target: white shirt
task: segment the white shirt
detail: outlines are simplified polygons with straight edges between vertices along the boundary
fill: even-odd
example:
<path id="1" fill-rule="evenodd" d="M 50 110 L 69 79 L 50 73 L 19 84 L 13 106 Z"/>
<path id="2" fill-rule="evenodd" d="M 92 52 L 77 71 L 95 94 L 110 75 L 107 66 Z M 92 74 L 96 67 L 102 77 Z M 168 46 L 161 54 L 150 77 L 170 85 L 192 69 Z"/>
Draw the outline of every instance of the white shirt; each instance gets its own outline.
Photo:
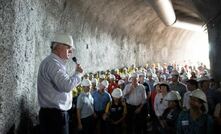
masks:
<path id="1" fill-rule="evenodd" d="M 138 86 L 129 94 L 127 93 L 130 91 L 131 83 L 129 85 L 128 83 L 123 91 L 124 96 L 125 94 L 127 94 L 129 95 L 125 96 L 126 98 L 127 105 L 128 104 L 138 106 L 138 105 L 146 103 L 146 99 L 147 99 L 145 88 L 142 84 L 138 84 Z"/>
<path id="2" fill-rule="evenodd" d="M 163 116 L 162 115 L 164 111 L 168 106 L 168 101 L 165 100 L 165 97 L 163 97 L 162 93 L 157 93 L 156 98 L 155 96 L 154 107 L 155 113 L 157 117 Z"/>
<path id="3" fill-rule="evenodd" d="M 72 105 L 72 97 L 71 90 L 80 83 L 81 79 L 80 76 L 76 75 L 69 76 L 66 71 L 65 62 L 60 58 L 56 55 L 52 53 L 52 54 L 45 58 L 41 63 L 39 69 L 37 82 L 38 98 L 39 103 L 40 107 L 45 108 L 55 108 L 66 111 L 70 109 Z"/>
<path id="4" fill-rule="evenodd" d="M 183 107 L 187 108 L 185 109 L 190 109 L 190 107 L 189 103 L 191 91 L 187 91 L 184 95 L 183 100 Z"/>

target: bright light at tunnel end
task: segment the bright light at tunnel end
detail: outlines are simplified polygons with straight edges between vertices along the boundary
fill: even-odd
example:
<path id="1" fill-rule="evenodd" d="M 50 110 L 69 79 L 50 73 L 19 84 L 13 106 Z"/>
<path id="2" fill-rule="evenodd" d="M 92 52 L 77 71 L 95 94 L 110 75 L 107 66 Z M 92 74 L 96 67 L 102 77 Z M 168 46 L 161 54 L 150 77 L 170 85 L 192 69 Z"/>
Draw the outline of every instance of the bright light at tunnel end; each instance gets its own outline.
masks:
<path id="1" fill-rule="evenodd" d="M 193 63 L 194 63 L 198 64 L 203 63 L 209 68 L 210 68 L 209 55 L 209 46 L 208 37 L 207 33 L 204 33 L 198 32 L 194 34 L 193 35 L 192 37 L 188 39 L 185 53 L 184 57 L 185 57 L 190 61 Z"/>

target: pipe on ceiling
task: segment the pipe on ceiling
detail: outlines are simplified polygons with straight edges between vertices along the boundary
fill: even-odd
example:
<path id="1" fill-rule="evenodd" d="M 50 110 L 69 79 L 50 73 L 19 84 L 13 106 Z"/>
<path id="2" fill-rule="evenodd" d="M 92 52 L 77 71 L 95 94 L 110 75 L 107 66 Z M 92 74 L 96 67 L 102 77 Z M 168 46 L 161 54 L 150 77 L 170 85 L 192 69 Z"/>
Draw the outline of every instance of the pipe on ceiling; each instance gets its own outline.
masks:
<path id="1" fill-rule="evenodd" d="M 176 16 L 176 14 L 173 7 L 171 0 L 146 0 L 154 10 L 155 10 L 159 17 L 163 22 L 166 26 L 170 26 L 180 28 L 186 29 L 194 31 L 202 31 L 203 29 L 203 22 L 194 20 L 195 19 L 188 19 L 184 18 L 181 16 Z"/>
<path id="2" fill-rule="evenodd" d="M 176 15 L 172 4 L 170 0 L 146 0 L 156 12 L 165 25 L 169 26 L 174 24 L 176 21 Z"/>

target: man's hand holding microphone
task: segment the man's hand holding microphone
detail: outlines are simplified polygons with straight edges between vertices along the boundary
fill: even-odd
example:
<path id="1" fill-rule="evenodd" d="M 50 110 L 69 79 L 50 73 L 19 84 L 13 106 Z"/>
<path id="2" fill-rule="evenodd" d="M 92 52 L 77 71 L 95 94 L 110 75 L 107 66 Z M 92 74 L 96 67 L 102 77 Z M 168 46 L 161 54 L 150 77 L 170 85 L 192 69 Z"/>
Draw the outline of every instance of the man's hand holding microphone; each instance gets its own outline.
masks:
<path id="1" fill-rule="evenodd" d="M 76 71 L 75 69 L 76 73 L 83 73 L 83 70 L 80 64 L 77 63 L 77 59 L 78 58 L 74 57 L 72 59 L 76 64 Z"/>

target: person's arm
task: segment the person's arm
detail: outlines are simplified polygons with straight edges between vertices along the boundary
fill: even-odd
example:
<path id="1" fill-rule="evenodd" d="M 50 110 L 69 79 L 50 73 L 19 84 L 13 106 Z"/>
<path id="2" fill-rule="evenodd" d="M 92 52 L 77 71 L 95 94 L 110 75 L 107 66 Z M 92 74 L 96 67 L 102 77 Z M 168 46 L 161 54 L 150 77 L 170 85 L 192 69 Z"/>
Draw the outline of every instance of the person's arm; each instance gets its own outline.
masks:
<path id="1" fill-rule="evenodd" d="M 78 129 L 81 130 L 83 128 L 82 125 L 80 117 L 80 109 L 77 108 L 77 119 Z"/>
<path id="2" fill-rule="evenodd" d="M 81 94 L 80 94 L 77 99 L 77 109 L 76 113 L 77 117 L 77 121 L 78 129 L 81 130 L 82 129 L 82 125 L 80 116 L 81 114 L 80 115 L 80 110 L 81 110 L 83 105 L 81 99 Z"/>
<path id="3" fill-rule="evenodd" d="M 81 78 L 78 74 L 75 74 L 71 76 L 70 77 L 64 69 L 63 69 L 62 65 L 61 65 L 57 63 L 50 63 L 48 66 L 48 68 L 46 68 L 48 72 L 48 74 L 51 80 L 52 85 L 59 91 L 69 92 L 75 87 L 80 84 Z"/>
<path id="4" fill-rule="evenodd" d="M 123 91 L 125 91 L 124 94 L 125 97 L 128 97 L 135 88 L 135 86 L 131 84 L 127 85 Z"/>
<path id="5" fill-rule="evenodd" d="M 158 109 L 158 104 L 157 104 L 159 101 L 159 93 L 157 93 L 157 94 L 154 101 L 154 110 L 157 117 L 161 116 L 160 115 Z"/>
<path id="6" fill-rule="evenodd" d="M 104 113 L 102 118 L 104 119 L 102 120 L 106 120 L 107 119 L 109 115 L 107 114 L 109 114 L 109 110 L 111 105 L 111 102 L 107 102 L 109 103 L 107 104 L 105 109 L 105 113 Z"/>

